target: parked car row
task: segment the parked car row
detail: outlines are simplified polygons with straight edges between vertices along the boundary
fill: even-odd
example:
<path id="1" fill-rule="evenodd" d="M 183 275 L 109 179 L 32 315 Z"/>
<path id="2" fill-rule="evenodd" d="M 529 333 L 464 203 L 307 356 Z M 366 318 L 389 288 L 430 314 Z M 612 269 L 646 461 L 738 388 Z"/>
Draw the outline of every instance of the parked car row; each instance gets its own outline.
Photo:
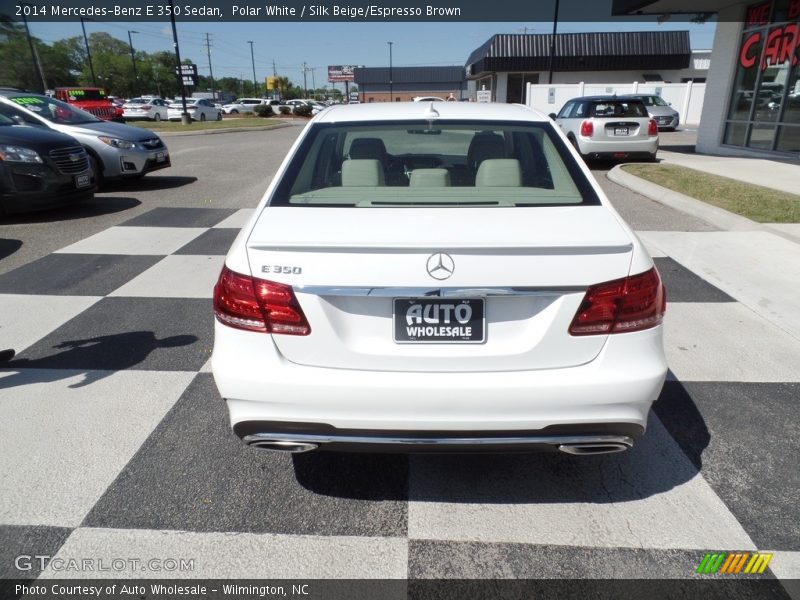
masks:
<path id="1" fill-rule="evenodd" d="M 324 103 L 311 99 L 294 99 L 284 102 L 275 99 L 259 98 L 240 98 L 233 102 L 222 106 L 224 113 L 230 115 L 254 113 L 256 106 L 263 105 L 271 106 L 276 113 L 280 112 L 281 107 L 288 107 L 292 114 L 298 106 L 309 106 L 311 110 L 313 116 L 328 107 Z"/>
<path id="2" fill-rule="evenodd" d="M 46 208 L 91 197 L 96 187 L 109 180 L 143 177 L 147 173 L 171 166 L 169 151 L 159 136 L 149 130 L 100 119 L 72 105 L 45 95 L 0 88 L 0 125 L 3 136 L 0 140 L 0 207 L 5 213 Z"/>

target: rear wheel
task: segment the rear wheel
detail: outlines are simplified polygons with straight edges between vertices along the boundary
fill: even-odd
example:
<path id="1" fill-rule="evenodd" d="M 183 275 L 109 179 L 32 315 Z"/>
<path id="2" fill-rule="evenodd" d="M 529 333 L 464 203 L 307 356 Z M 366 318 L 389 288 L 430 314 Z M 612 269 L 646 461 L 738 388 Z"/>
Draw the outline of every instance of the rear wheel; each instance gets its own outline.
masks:
<path id="1" fill-rule="evenodd" d="M 232 109 L 229 114 L 239 114 L 239 111 L 235 109 Z"/>
<path id="2" fill-rule="evenodd" d="M 223 116 L 221 111 L 217 113 L 217 121 L 221 121 L 223 120 Z"/>
<path id="3" fill-rule="evenodd" d="M 585 161 L 587 160 L 587 156 L 582 153 L 578 144 L 576 138 L 571 135 L 568 138 L 569 141 L 583 160 Z"/>
<path id="4" fill-rule="evenodd" d="M 156 112 L 154 117 L 154 121 L 159 122 L 161 121 L 161 116 L 159 112 Z"/>

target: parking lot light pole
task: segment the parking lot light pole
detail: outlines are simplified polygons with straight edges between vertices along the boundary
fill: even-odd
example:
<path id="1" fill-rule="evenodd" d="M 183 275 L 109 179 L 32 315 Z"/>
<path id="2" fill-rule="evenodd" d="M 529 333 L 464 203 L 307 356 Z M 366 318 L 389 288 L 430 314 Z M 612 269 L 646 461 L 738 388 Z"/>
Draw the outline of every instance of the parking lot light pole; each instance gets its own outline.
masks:
<path id="1" fill-rule="evenodd" d="M 250 45 L 251 53 L 251 58 L 253 73 L 253 84 L 254 86 L 253 91 L 253 95 L 256 96 L 257 92 L 256 88 L 257 84 L 255 68 L 254 59 L 253 41 L 247 41 Z"/>
<path id="2" fill-rule="evenodd" d="M 389 84 L 390 102 L 394 101 L 393 100 L 393 88 L 392 57 L 392 53 L 393 41 L 386 42 L 389 46 Z"/>

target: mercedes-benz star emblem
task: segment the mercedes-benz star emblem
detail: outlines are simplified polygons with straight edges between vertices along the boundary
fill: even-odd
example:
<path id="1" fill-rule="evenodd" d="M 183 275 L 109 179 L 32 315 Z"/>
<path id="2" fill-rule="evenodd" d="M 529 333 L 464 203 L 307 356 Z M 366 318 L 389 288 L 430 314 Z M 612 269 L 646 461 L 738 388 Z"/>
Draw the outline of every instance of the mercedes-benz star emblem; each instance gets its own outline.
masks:
<path id="1" fill-rule="evenodd" d="M 455 267 L 454 261 L 450 255 L 439 252 L 431 255 L 427 261 L 427 271 L 430 276 L 437 280 L 443 280 L 448 278 L 453 274 Z"/>

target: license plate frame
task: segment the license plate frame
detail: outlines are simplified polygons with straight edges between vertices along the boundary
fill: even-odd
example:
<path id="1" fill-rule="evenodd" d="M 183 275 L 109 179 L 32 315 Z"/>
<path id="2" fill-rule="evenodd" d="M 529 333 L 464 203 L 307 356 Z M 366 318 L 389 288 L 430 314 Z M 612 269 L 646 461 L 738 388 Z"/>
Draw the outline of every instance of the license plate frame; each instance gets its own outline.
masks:
<path id="1" fill-rule="evenodd" d="M 457 298 L 435 297 L 393 297 L 392 312 L 393 342 L 399 344 L 482 344 L 486 342 L 486 300 L 481 297 Z M 408 323 L 409 318 L 415 319 L 412 323 Z M 411 327 L 418 328 L 411 333 Z M 434 309 L 425 307 L 439 307 Z"/>
<path id="2" fill-rule="evenodd" d="M 83 188 L 91 186 L 91 178 L 89 174 L 85 174 L 74 175 L 74 184 L 76 188 Z"/>
<path id="3" fill-rule="evenodd" d="M 166 161 L 166 153 L 162 151 L 155 153 L 155 159 L 157 163 L 164 162 Z"/>
<path id="4" fill-rule="evenodd" d="M 627 127 L 615 127 L 614 130 L 614 135 L 617 136 L 628 136 L 629 134 L 629 128 Z"/>

